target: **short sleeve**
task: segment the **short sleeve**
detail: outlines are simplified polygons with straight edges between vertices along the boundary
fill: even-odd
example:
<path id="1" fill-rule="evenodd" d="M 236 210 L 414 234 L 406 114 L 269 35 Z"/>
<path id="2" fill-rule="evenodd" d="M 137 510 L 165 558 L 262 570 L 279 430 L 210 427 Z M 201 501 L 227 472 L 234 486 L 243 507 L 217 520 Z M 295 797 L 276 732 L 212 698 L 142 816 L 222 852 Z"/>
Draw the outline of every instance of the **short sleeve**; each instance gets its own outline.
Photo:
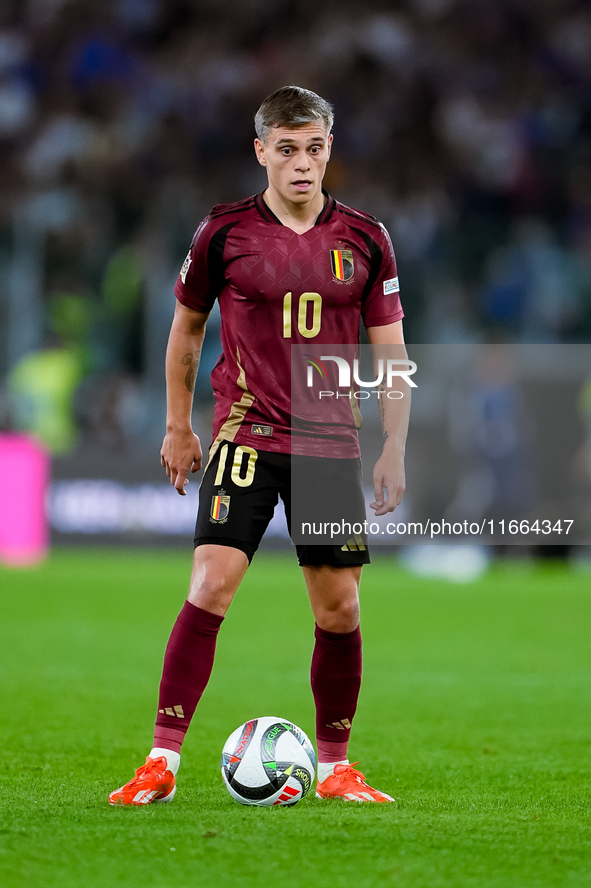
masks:
<path id="1" fill-rule="evenodd" d="M 189 251 L 181 269 L 173 291 L 178 301 L 189 308 L 201 312 L 210 312 L 219 293 L 219 277 L 212 268 L 212 261 L 216 254 L 214 233 L 216 229 L 208 215 L 200 225 L 195 234 Z"/>
<path id="2" fill-rule="evenodd" d="M 399 283 L 396 262 L 392 245 L 389 235 L 385 228 L 381 225 L 375 243 L 375 247 L 372 258 L 372 266 L 368 283 L 368 291 L 365 296 L 362 311 L 363 320 L 365 327 L 382 326 L 394 323 L 404 316 L 399 293 Z"/>

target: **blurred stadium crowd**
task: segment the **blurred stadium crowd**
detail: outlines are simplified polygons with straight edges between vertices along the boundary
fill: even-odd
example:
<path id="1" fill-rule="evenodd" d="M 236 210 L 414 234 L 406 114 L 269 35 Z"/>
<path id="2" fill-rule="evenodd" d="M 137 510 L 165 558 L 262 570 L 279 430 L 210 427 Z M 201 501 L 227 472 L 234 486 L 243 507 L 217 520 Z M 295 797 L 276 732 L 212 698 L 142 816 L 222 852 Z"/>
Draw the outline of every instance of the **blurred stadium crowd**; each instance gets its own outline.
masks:
<path id="1" fill-rule="evenodd" d="M 171 289 L 197 224 L 213 204 L 240 199 L 262 188 L 265 181 L 252 153 L 253 115 L 264 96 L 290 81 L 314 89 L 336 105 L 335 146 L 325 185 L 337 198 L 379 216 L 391 233 L 399 263 L 407 336 L 410 342 L 588 342 L 591 335 L 591 6 L 583 0 L 323 0 L 55 0 L 4 0 L 0 9 L 0 380 L 3 424 L 35 429 L 58 454 L 73 449 L 80 433 L 109 448 L 159 440 L 163 422 L 163 355 L 174 302 Z M 218 346 L 210 332 L 197 396 L 204 399 Z"/>

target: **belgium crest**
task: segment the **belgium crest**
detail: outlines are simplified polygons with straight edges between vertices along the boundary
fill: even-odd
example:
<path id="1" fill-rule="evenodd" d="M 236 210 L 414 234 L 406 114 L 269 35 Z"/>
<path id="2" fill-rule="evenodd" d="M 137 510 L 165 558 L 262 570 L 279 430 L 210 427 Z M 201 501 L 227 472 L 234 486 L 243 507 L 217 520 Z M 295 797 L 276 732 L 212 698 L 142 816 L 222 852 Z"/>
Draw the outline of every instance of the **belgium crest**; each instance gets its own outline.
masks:
<path id="1" fill-rule="evenodd" d="M 351 250 L 339 249 L 334 249 L 330 251 L 331 266 L 333 275 L 336 280 L 345 282 L 353 279 L 354 269 L 353 254 Z"/>
<path id="2" fill-rule="evenodd" d="M 230 496 L 225 494 L 225 490 L 220 490 L 219 494 L 212 497 L 210 512 L 210 521 L 213 523 L 225 523 L 229 512 Z"/>

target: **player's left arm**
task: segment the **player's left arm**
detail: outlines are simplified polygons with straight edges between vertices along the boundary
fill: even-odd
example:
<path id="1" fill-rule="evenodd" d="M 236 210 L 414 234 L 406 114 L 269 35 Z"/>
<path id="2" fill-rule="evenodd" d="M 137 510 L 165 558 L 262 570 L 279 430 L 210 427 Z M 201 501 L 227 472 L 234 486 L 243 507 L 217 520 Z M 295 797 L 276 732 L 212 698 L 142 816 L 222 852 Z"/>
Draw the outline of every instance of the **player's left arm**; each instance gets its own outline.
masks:
<path id="1" fill-rule="evenodd" d="M 401 378 L 400 390 L 403 397 L 389 398 L 385 382 L 377 388 L 379 409 L 384 439 L 383 451 L 374 468 L 373 476 L 375 501 L 370 504 L 378 517 L 394 510 L 401 501 L 405 490 L 405 477 L 404 460 L 406 440 L 408 429 L 411 397 L 409 385 Z M 407 356 L 404 340 L 402 324 L 402 320 L 381 326 L 367 326 L 367 335 L 373 351 L 375 365 L 381 357 L 406 360 Z"/>

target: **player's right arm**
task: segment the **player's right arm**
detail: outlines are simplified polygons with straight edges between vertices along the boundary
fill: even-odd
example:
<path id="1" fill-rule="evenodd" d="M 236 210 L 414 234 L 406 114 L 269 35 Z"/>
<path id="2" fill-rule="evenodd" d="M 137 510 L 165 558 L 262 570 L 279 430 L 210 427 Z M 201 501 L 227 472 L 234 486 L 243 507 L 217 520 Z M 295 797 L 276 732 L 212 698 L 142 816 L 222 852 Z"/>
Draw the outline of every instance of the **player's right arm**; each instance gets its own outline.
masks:
<path id="1" fill-rule="evenodd" d="M 189 472 L 197 472 L 201 466 L 202 452 L 199 439 L 192 429 L 191 418 L 193 395 L 208 313 L 197 311 L 177 302 L 168 342 L 166 357 L 166 381 L 167 403 L 166 432 L 161 451 L 161 462 L 178 493 L 184 496 Z"/>

